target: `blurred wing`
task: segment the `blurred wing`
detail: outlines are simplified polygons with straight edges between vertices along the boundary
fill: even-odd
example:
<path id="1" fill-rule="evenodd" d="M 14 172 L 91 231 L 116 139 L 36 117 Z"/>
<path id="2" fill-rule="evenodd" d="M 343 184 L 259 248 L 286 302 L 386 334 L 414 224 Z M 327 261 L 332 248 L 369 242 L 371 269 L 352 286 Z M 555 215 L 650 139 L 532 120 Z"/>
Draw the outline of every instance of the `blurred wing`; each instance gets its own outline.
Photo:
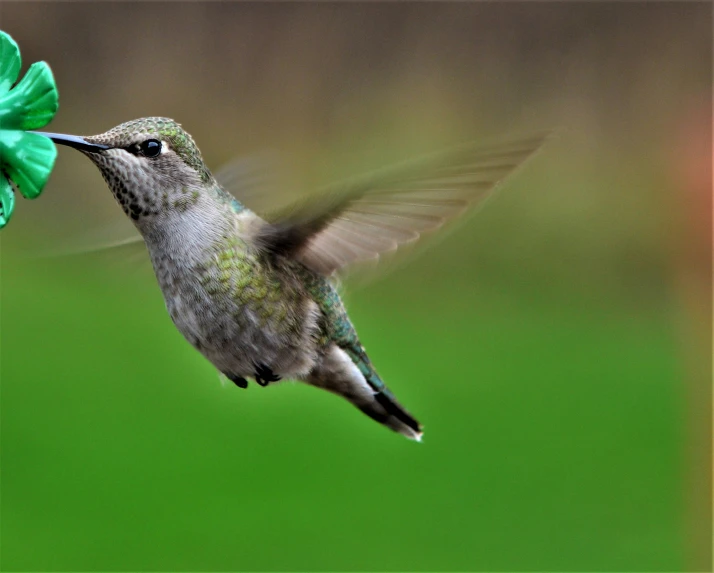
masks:
<path id="1" fill-rule="evenodd" d="M 215 178 L 219 185 L 252 211 L 263 217 L 283 209 L 295 201 L 295 195 L 288 191 L 288 186 L 281 184 L 278 175 L 280 171 L 278 167 L 279 162 L 276 154 L 264 153 L 258 155 L 236 159 L 221 167 L 215 174 Z"/>
<path id="2" fill-rule="evenodd" d="M 54 248 L 46 249 L 36 255 L 42 258 L 77 256 L 95 257 L 113 265 L 130 267 L 136 269 L 144 267 L 150 268 L 147 248 L 142 238 L 133 226 L 123 215 L 113 220 L 80 235 L 65 241 L 56 241 Z"/>
<path id="3" fill-rule="evenodd" d="M 128 262 L 137 262 L 139 258 L 144 255 L 148 257 L 146 246 L 141 236 L 137 235 L 115 241 L 115 242 L 100 243 L 79 247 L 70 247 L 48 253 L 49 256 L 74 256 L 100 254 L 106 254 L 107 256 L 120 257 Z"/>
<path id="4" fill-rule="evenodd" d="M 408 243 L 412 243 L 425 233 L 434 230 L 483 201 L 510 174 L 542 145 L 549 133 L 542 133 L 510 142 L 487 146 L 465 145 L 417 160 L 396 166 L 329 189 L 313 198 L 293 206 L 274 217 L 259 231 L 258 239 L 264 248 L 294 256 L 315 271 L 328 275 L 358 261 L 373 260 Z"/>

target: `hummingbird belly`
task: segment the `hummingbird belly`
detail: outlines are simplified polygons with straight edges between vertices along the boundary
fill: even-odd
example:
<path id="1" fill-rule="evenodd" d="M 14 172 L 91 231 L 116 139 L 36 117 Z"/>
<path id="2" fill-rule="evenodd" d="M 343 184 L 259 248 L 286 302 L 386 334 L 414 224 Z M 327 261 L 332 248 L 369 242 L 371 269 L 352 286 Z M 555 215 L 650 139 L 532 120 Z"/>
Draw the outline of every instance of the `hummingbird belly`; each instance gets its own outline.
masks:
<path id="1" fill-rule="evenodd" d="M 282 378 L 303 378 L 313 369 L 326 342 L 321 334 L 321 312 L 306 290 L 299 276 L 288 268 L 279 270 L 274 264 L 238 245 L 232 245 L 214 252 L 208 261 L 188 266 L 170 265 L 170 272 L 162 272 L 162 265 L 155 264 L 155 269 L 171 318 L 183 336 L 223 373 L 230 376 L 254 377 L 261 367 L 266 367 Z"/>

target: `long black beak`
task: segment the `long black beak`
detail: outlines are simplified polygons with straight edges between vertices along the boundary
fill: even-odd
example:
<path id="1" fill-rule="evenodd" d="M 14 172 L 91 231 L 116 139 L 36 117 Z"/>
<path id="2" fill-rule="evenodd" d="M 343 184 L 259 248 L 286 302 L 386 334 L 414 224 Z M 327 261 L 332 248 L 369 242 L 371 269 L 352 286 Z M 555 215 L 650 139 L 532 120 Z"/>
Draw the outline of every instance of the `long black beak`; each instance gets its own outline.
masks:
<path id="1" fill-rule="evenodd" d="M 82 151 L 95 153 L 112 148 L 106 145 L 96 144 L 87 141 L 81 137 L 68 135 L 35 131 L 31 133 L 34 133 L 48 137 L 55 143 L 66 145 Z"/>

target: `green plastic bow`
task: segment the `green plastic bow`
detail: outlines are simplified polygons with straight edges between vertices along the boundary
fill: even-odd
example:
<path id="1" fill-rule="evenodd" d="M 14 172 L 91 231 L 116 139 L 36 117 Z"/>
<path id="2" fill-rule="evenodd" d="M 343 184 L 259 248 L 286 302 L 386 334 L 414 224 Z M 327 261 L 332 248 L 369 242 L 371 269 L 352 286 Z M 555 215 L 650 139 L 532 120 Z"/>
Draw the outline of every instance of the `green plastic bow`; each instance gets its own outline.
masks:
<path id="1" fill-rule="evenodd" d="M 11 180 L 25 198 L 32 199 L 39 196 L 53 168 L 56 156 L 56 147 L 49 138 L 25 131 L 44 127 L 52 120 L 58 109 L 58 93 L 52 73 L 46 61 L 32 64 L 21 81 L 13 87 L 18 78 L 21 65 L 20 51 L 13 39 L 4 32 L 0 31 L 0 228 L 4 227 L 12 215 L 15 200 Z"/>

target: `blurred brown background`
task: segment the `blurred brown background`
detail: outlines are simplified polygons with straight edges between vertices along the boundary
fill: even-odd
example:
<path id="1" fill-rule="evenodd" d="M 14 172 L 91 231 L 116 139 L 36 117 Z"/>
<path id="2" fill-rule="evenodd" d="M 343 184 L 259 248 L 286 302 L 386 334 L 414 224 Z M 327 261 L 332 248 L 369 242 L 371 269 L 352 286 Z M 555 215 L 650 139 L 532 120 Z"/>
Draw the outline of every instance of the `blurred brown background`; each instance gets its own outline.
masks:
<path id="1" fill-rule="evenodd" d="M 710 73 L 708 51 L 709 23 L 702 4 L 601 3 L 597 4 L 521 3 L 486 4 L 270 3 L 47 4 L 5 3 L 0 14 L 4 26 L 21 45 L 24 61 L 49 60 L 61 90 L 61 110 L 50 128 L 60 132 L 95 134 L 134 117 L 161 115 L 176 118 L 192 133 L 213 169 L 239 155 L 278 151 L 290 179 L 299 190 L 461 141 L 554 127 L 565 128 L 549 157 L 561 159 L 556 172 L 544 173 L 546 159 L 533 166 L 533 176 L 555 178 L 548 193 L 523 193 L 516 198 L 507 222 L 515 227 L 532 226 L 546 248 L 559 248 L 586 280 L 606 280 L 590 262 L 611 249 L 618 281 L 630 273 L 657 272 L 656 250 L 676 234 L 671 214 L 686 202 L 672 194 L 673 171 L 667 165 L 685 137 L 707 137 L 684 132 L 688 125 L 707 122 Z M 90 164 L 65 150 L 54 174 L 56 185 L 83 190 L 69 195 L 50 194 L 24 212 L 44 227 L 57 225 L 57 209 L 116 215 L 116 209 Z M 539 255 L 512 244 L 507 254 L 538 273 Z M 584 209 L 591 224 L 583 225 Z M 505 253 L 493 251 L 501 262 Z"/>

